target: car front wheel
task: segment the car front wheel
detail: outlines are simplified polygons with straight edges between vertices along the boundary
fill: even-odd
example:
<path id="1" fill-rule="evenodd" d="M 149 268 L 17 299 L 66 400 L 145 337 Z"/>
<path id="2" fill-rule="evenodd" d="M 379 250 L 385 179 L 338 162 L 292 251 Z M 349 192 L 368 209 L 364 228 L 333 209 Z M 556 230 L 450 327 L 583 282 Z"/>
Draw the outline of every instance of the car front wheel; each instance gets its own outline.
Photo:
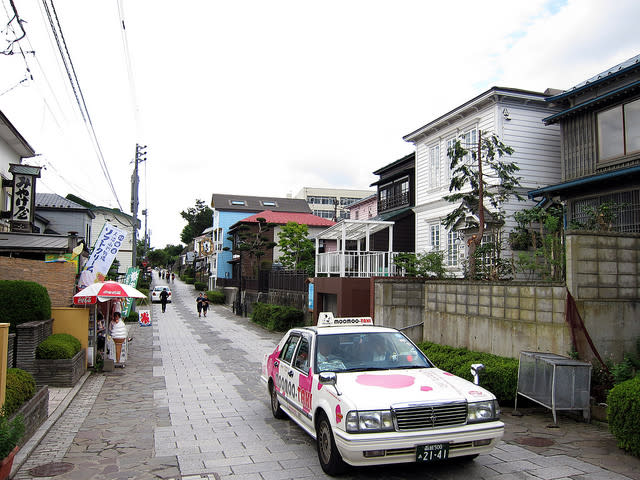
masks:
<path id="1" fill-rule="evenodd" d="M 345 471 L 346 466 L 336 446 L 330 423 L 326 415 L 322 414 L 318 420 L 316 431 L 316 440 L 319 460 L 323 471 L 329 475 L 336 475 Z"/>

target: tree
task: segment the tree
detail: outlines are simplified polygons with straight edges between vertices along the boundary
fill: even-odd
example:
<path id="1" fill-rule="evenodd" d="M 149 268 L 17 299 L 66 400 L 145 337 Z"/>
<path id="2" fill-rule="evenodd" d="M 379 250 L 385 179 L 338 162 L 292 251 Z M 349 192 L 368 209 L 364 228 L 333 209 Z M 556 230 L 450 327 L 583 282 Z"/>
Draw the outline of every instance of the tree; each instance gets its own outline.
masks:
<path id="1" fill-rule="evenodd" d="M 249 225 L 243 224 L 238 227 L 234 236 L 227 237 L 234 242 L 234 251 L 247 252 L 252 260 L 255 258 L 259 263 L 260 258 L 265 255 L 267 251 L 273 249 L 277 244 L 269 239 L 266 235 L 277 224 L 269 223 L 262 217 L 257 217 L 257 228 L 252 229 Z"/>
<path id="2" fill-rule="evenodd" d="M 313 241 L 308 238 L 308 226 L 294 222 L 289 222 L 281 228 L 278 244 L 282 252 L 279 260 L 285 268 L 295 270 L 304 270 L 307 274 L 312 275 L 315 270 L 315 249 Z"/>
<path id="3" fill-rule="evenodd" d="M 458 138 L 447 151 L 447 156 L 451 159 L 450 168 L 452 176 L 449 191 L 456 192 L 443 197 L 446 201 L 459 204 L 444 220 L 443 224 L 448 228 L 452 228 L 461 221 L 465 221 L 464 228 L 476 228 L 477 232 L 469 239 L 469 277 L 476 278 L 476 248 L 481 244 L 485 228 L 485 202 L 488 201 L 496 218 L 503 220 L 504 214 L 501 209 L 504 202 L 513 196 L 521 201 L 525 199 L 515 189 L 520 186 L 519 177 L 514 175 L 520 170 L 515 163 L 503 161 L 502 156 L 512 155 L 514 151 L 510 146 L 506 146 L 494 133 L 487 138 L 482 138 L 482 132 L 478 130 L 478 143 L 476 149 L 467 150 Z M 476 221 L 468 219 L 474 215 L 478 216 Z M 489 173 L 483 174 L 483 167 L 488 169 Z"/>
<path id="4" fill-rule="evenodd" d="M 194 207 L 191 207 L 179 214 L 187 221 L 187 225 L 182 230 L 180 239 L 183 243 L 188 244 L 192 242 L 195 237 L 200 236 L 205 229 L 211 227 L 213 223 L 213 210 L 206 205 L 204 201 L 197 199 Z"/>

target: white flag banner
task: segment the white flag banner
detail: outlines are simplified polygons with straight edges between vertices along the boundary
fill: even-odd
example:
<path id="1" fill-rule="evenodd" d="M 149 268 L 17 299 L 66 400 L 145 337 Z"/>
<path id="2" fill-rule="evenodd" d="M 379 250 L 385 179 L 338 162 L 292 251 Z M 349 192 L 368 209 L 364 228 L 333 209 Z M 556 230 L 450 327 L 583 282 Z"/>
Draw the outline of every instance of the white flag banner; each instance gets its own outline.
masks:
<path id="1" fill-rule="evenodd" d="M 116 227 L 108 223 L 105 223 L 100 234 L 95 243 L 88 261 L 85 263 L 78 282 L 78 288 L 82 289 L 96 282 L 103 282 L 116 256 L 126 237 L 127 232 Z"/>

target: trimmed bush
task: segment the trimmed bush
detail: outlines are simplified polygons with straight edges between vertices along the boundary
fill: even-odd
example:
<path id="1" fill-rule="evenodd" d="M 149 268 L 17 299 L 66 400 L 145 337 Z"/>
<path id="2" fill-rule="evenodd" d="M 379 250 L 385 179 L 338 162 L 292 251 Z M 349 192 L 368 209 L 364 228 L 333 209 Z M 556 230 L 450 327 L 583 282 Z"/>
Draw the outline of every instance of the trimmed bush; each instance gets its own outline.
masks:
<path id="1" fill-rule="evenodd" d="M 33 376 L 28 372 L 24 370 L 16 368 L 8 368 L 6 378 L 6 394 L 4 408 L 4 415 L 10 416 L 17 411 L 20 407 L 34 396 L 36 391 L 36 383 Z"/>
<path id="2" fill-rule="evenodd" d="M 189 284 L 193 284 L 195 283 L 195 279 L 192 277 L 185 277 L 184 280 L 185 283 Z"/>
<path id="3" fill-rule="evenodd" d="M 640 458 L 640 423 L 638 420 L 640 417 L 640 375 L 617 385 L 609 392 L 607 399 L 608 408 L 607 413 L 610 431 L 616 437 L 618 446 L 636 456 Z"/>
<path id="4" fill-rule="evenodd" d="M 28 322 L 46 320 L 51 318 L 51 302 L 47 289 L 43 286 L 35 282 L 23 281 L 0 280 L 0 317 L 2 321 L 10 323 L 9 331 L 13 334 L 16 330 L 16 325 Z"/>
<path id="5" fill-rule="evenodd" d="M 36 349 L 36 359 L 72 359 L 81 349 L 81 344 L 79 340 L 69 334 L 60 333 L 62 334 L 53 334 L 39 344 Z"/>
<path id="6" fill-rule="evenodd" d="M 286 331 L 296 326 L 300 326 L 304 325 L 304 313 L 300 310 L 290 307 L 260 303 L 254 303 L 251 317 L 252 321 L 257 323 L 272 331 Z"/>
<path id="7" fill-rule="evenodd" d="M 128 315 L 124 320 L 125 323 L 131 323 L 135 322 L 137 323 L 139 319 L 139 315 L 137 311 L 130 311 Z"/>
<path id="8" fill-rule="evenodd" d="M 224 304 L 225 302 L 225 296 L 223 292 L 218 290 L 210 290 L 206 292 L 206 293 L 210 303 L 215 304 Z"/>
<path id="9" fill-rule="evenodd" d="M 195 290 L 200 291 L 204 291 L 208 288 L 208 284 L 204 282 L 196 281 L 195 280 L 194 285 Z"/>
<path id="10" fill-rule="evenodd" d="M 517 388 L 518 360 L 485 353 L 470 351 L 464 348 L 455 348 L 428 342 L 418 344 L 421 349 L 437 367 L 462 378 L 473 381 L 470 369 L 471 364 L 482 363 L 485 367 L 481 374 L 480 381 L 481 385 L 493 393 L 501 404 L 512 402 L 515 398 Z"/>

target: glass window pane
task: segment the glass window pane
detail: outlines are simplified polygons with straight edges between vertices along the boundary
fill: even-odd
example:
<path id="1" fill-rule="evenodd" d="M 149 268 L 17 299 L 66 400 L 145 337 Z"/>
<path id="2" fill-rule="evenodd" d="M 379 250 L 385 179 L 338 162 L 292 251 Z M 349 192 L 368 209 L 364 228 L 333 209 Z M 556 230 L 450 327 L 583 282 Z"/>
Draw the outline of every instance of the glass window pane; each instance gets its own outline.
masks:
<path id="1" fill-rule="evenodd" d="M 622 122 L 622 110 L 620 106 L 604 111 L 598 114 L 597 118 L 598 124 L 598 134 L 599 156 L 600 161 L 624 155 L 624 150 Z"/>
<path id="2" fill-rule="evenodd" d="M 625 125 L 626 155 L 640 150 L 640 100 L 637 100 L 624 106 Z"/>

